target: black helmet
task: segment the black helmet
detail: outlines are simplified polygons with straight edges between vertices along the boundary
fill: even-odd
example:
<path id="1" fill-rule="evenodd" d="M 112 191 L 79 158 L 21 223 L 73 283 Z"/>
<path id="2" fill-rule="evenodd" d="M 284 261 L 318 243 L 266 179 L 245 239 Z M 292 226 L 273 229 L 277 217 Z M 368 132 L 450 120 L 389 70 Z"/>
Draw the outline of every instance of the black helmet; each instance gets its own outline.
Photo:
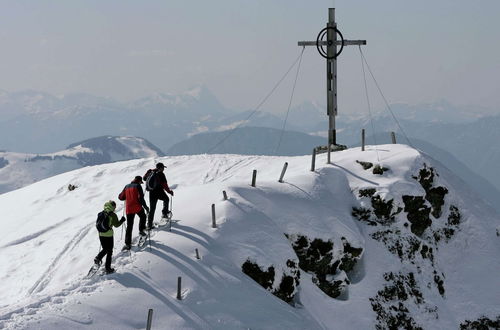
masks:
<path id="1" fill-rule="evenodd" d="M 156 164 L 156 168 L 158 169 L 162 169 L 167 167 L 162 163 L 160 162 Z"/>

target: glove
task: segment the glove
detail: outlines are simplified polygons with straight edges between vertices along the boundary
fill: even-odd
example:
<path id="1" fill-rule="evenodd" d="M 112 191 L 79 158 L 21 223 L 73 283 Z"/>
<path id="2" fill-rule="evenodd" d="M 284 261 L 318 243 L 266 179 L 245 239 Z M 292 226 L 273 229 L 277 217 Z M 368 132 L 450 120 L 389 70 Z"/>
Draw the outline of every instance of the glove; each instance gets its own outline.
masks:
<path id="1" fill-rule="evenodd" d="M 123 215 L 120 219 L 120 223 L 122 223 L 126 221 L 126 219 Z"/>
<path id="2" fill-rule="evenodd" d="M 174 196 L 174 193 L 171 189 L 169 192 L 171 195 L 172 196 Z"/>
<path id="3" fill-rule="evenodd" d="M 148 206 L 144 206 L 144 208 L 147 214 L 148 212 L 149 214 L 150 210 Z"/>

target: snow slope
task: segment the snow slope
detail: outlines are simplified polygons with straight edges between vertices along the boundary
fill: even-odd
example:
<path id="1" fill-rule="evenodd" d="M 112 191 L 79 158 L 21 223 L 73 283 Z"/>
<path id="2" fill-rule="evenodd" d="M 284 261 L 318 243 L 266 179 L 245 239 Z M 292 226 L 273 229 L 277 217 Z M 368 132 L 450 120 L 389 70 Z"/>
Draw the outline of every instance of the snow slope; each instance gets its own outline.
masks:
<path id="1" fill-rule="evenodd" d="M 414 328 L 435 329 L 456 328 L 466 320 L 475 320 L 484 315 L 494 320 L 500 313 L 499 218 L 454 175 L 414 149 L 401 145 L 382 145 L 362 153 L 359 148 L 333 153 L 333 165 L 326 165 L 326 154 L 318 156 L 316 172 L 310 172 L 310 156 L 288 157 L 213 155 L 166 157 L 161 159 L 167 166 L 167 177 L 175 192 L 173 208 L 175 222 L 170 232 L 162 226 L 151 234 L 151 249 L 133 247 L 132 254 L 119 252 L 123 242 L 121 228 L 115 229 L 115 275 L 84 278 L 99 247 L 94 222 L 105 201 L 117 198 L 118 192 L 136 175 L 142 175 L 155 164 L 152 158 L 87 167 L 50 178 L 0 196 L 1 222 L 4 234 L 0 238 L 0 328 L 13 329 L 139 329 L 145 327 L 148 308 L 153 308 L 153 329 L 366 329 L 390 326 L 394 312 Z M 435 173 L 433 185 L 448 188 L 440 216 L 431 216 L 432 224 L 419 235 L 414 234 L 402 196 L 424 196 L 426 191 L 416 178 L 423 168 L 432 168 Z M 300 236 L 333 243 L 329 256 L 341 263 L 325 280 L 340 285 L 341 294 L 333 298 L 319 288 L 317 274 L 293 267 L 293 263 L 303 265 L 296 248 Z M 374 210 L 364 221 L 351 216 L 353 208 L 370 210 L 370 199 L 361 194 L 373 188 L 382 201 L 394 200 L 387 219 L 379 218 Z M 274 281 L 267 290 L 241 271 L 245 261 L 251 261 L 263 270 L 275 267 Z M 287 277 L 296 279 L 290 304 L 273 295 Z M 364 169 L 356 160 L 382 165 L 390 169 L 379 176 Z M 348 247 L 361 250 L 352 267 L 348 267 Z M 289 164 L 284 183 L 277 182 L 284 162 Z M 452 205 L 460 211 L 460 222 L 448 224 L 454 213 Z M 175 299 L 179 275 L 182 279 L 182 300 Z M 217 229 L 211 226 L 211 204 L 216 208 Z M 253 169 L 258 170 L 256 187 L 249 186 Z M 229 200 L 223 201 L 222 190 L 227 192 Z M 72 191 L 66 189 L 70 183 L 78 187 Z M 201 260 L 195 258 L 195 249 L 199 249 Z M 122 202 L 116 213 L 122 215 Z"/>

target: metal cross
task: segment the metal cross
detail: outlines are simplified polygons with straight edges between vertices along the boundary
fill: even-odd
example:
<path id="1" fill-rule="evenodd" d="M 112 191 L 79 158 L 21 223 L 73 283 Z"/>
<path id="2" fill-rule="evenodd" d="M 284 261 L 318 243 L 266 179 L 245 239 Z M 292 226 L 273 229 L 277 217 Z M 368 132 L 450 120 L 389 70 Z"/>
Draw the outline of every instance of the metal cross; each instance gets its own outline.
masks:
<path id="1" fill-rule="evenodd" d="M 338 29 L 335 20 L 335 8 L 329 8 L 329 21 L 328 21 L 325 29 L 320 32 L 316 41 L 299 41 L 298 46 L 316 46 L 321 55 L 327 59 L 327 114 L 329 116 L 328 147 L 329 150 L 332 145 L 337 145 L 336 136 L 335 117 L 337 113 L 337 57 L 341 52 L 344 46 L 353 45 L 366 45 L 366 40 L 344 40 L 342 35 Z M 337 40 L 337 34 L 339 34 L 342 40 Z M 326 46 L 327 50 L 325 53 L 322 46 Z M 321 40 L 325 35 L 326 33 L 327 39 L 325 40 Z M 342 46 L 338 52 L 337 50 L 337 46 Z"/>

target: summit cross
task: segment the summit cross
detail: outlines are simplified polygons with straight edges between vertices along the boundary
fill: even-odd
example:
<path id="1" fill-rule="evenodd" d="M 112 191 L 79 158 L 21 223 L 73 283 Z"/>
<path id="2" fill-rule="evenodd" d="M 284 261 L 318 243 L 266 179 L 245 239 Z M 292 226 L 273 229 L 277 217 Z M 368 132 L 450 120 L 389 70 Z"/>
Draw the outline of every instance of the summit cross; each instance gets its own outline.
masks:
<path id="1" fill-rule="evenodd" d="M 329 19 L 325 28 L 319 33 L 316 41 L 299 41 L 297 46 L 316 46 L 321 55 L 326 58 L 327 70 L 327 114 L 329 117 L 328 144 L 328 151 L 332 145 L 337 145 L 336 136 L 335 116 L 337 115 L 337 58 L 340 54 L 344 46 L 355 45 L 366 45 L 366 40 L 344 40 L 342 35 L 337 28 L 337 24 L 335 21 L 335 8 L 329 8 Z M 337 40 L 337 34 L 340 36 L 341 40 Z M 337 52 L 337 46 L 340 46 L 340 50 Z M 326 40 L 322 40 L 326 33 Z M 326 46 L 326 52 L 324 51 L 323 46 Z"/>

